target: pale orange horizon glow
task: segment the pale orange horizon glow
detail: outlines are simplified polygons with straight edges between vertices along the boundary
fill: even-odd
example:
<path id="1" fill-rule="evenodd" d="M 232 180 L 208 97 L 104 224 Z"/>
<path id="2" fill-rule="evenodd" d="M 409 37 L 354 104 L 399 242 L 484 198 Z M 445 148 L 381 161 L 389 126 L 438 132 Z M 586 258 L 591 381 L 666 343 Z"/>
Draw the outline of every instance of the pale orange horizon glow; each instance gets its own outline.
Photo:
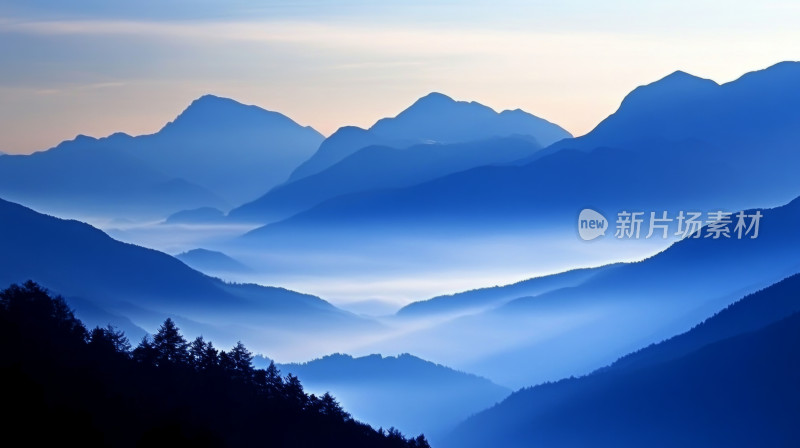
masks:
<path id="1" fill-rule="evenodd" d="M 303 125 L 311 126 L 327 136 L 345 124 L 369 128 L 377 119 L 395 115 L 425 94 L 436 90 L 459 100 L 477 101 L 498 110 L 519 108 L 558 124 L 577 136 L 586 133 L 616 109 L 625 95 L 639 85 L 650 83 L 678 69 L 722 83 L 781 61 L 799 59 L 794 43 L 800 40 L 800 31 L 788 24 L 799 9 L 787 5 L 744 27 L 741 17 L 718 17 L 726 33 L 679 23 L 665 29 L 646 29 L 641 25 L 617 28 L 594 26 L 564 31 L 553 25 L 503 27 L 462 23 L 431 23 L 301 20 L 163 21 L 105 19 L 14 20 L 0 15 L 0 36 L 19 53 L 17 65 L 5 67 L 9 75 L 0 87 L 0 152 L 25 153 L 46 149 L 80 134 L 102 137 L 118 131 L 134 135 L 153 133 L 175 117 L 195 98 L 210 93 L 283 113 Z M 781 15 L 780 22 L 766 20 Z"/>

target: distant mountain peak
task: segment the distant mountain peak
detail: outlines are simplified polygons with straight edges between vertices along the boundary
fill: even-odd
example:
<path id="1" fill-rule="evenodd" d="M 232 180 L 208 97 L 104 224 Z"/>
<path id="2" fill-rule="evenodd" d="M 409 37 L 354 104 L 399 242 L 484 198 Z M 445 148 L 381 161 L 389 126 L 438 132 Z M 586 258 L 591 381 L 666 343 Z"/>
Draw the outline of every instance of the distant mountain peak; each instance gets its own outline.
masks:
<path id="1" fill-rule="evenodd" d="M 231 106 L 254 107 L 258 106 L 254 106 L 246 105 L 230 98 L 209 94 L 205 94 L 191 102 L 187 110 L 200 107 L 218 107 Z"/>
<path id="2" fill-rule="evenodd" d="M 421 111 L 426 112 L 432 109 L 436 109 L 460 107 L 482 108 L 494 112 L 491 108 L 477 102 L 458 101 L 447 95 L 437 92 L 432 92 L 415 101 L 413 104 L 398 115 L 399 116 L 415 111 Z"/>
<path id="3" fill-rule="evenodd" d="M 96 138 L 88 135 L 82 134 L 77 134 L 73 140 L 74 142 L 89 141 L 95 141 L 98 139 Z"/>
<path id="4" fill-rule="evenodd" d="M 310 126 L 302 126 L 284 114 L 253 105 L 244 104 L 233 99 L 210 94 L 206 94 L 196 99 L 171 122 L 167 123 L 161 131 L 172 131 L 183 128 L 194 132 L 203 131 L 214 132 L 214 127 L 236 128 L 272 126 L 278 128 L 297 127 L 311 131 L 320 138 L 325 138 Z"/>
<path id="5" fill-rule="evenodd" d="M 682 83 L 689 84 L 718 85 L 715 81 L 708 79 L 699 77 L 681 70 L 677 70 L 650 85 L 668 83 Z"/>
<path id="6" fill-rule="evenodd" d="M 253 105 L 246 105 L 230 98 L 222 97 L 210 94 L 206 94 L 192 101 L 188 107 L 180 114 L 177 120 L 184 116 L 200 112 L 205 113 L 223 113 L 233 109 L 240 109 L 265 110 Z"/>
<path id="7" fill-rule="evenodd" d="M 396 135 L 407 134 L 409 129 L 416 131 L 427 129 L 428 134 L 432 130 L 455 125 L 468 126 L 467 120 L 492 120 L 497 113 L 489 107 L 476 102 L 458 101 L 448 96 L 438 92 L 432 92 L 418 99 L 410 106 L 402 111 L 396 117 L 387 117 L 379 120 L 368 130 L 380 135 Z M 426 140 L 430 138 L 415 138 L 415 140 Z M 440 140 L 435 137 L 430 140 Z"/>
<path id="8" fill-rule="evenodd" d="M 703 78 L 678 70 L 654 82 L 636 88 L 625 97 L 622 102 L 622 106 L 629 106 L 635 104 L 649 108 L 653 106 L 680 100 L 681 98 L 694 97 L 710 92 L 719 87 L 719 84 L 712 80 Z"/>
<path id="9" fill-rule="evenodd" d="M 442 93 L 438 92 L 432 92 L 418 99 L 413 105 L 436 104 L 450 104 L 458 102 L 451 97 Z"/>
<path id="10" fill-rule="evenodd" d="M 497 112 L 493 109 L 477 102 L 459 101 L 439 92 L 431 92 L 419 99 L 395 116 L 382 118 L 369 128 L 343 127 L 327 138 L 312 157 L 301 165 L 292 174 L 289 180 L 294 181 L 321 172 L 361 149 L 374 145 L 387 146 L 400 149 L 423 143 L 438 143 L 445 144 L 484 140 L 498 137 L 519 136 L 531 136 L 542 147 L 571 136 L 566 130 L 552 123 L 520 110 Z"/>

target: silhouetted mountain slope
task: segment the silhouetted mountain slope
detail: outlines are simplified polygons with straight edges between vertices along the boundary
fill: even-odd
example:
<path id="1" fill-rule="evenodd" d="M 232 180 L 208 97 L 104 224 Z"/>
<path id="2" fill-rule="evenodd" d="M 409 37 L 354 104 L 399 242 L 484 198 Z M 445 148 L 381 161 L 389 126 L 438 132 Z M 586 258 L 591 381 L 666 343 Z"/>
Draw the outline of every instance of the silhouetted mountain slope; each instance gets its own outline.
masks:
<path id="1" fill-rule="evenodd" d="M 778 153 L 770 145 L 786 145 L 786 137 L 796 137 L 798 131 L 792 126 L 800 115 L 796 106 L 800 99 L 800 63 L 786 61 L 765 69 L 748 73 L 736 80 L 722 85 L 678 71 L 656 82 L 637 88 L 626 97 L 616 112 L 604 120 L 587 135 L 556 144 L 549 151 L 561 148 L 591 149 L 601 146 L 627 147 L 639 141 L 657 139 L 676 141 L 698 139 L 714 143 L 721 151 L 714 156 L 750 160 L 757 163 Z"/>
<path id="2" fill-rule="evenodd" d="M 610 366 L 585 377 L 565 380 L 519 391 L 500 404 L 465 421 L 444 446 L 485 446 L 489 442 L 509 447 L 538 445 L 555 447 L 590 446 L 638 447 L 711 446 L 741 447 L 760 446 L 792 446 L 800 442 L 800 433 L 795 422 L 800 416 L 800 387 L 796 381 L 800 370 L 800 278 L 796 275 L 744 298 L 685 333 L 627 356 Z"/>
<path id="3" fill-rule="evenodd" d="M 163 215 L 177 210 L 208 206 L 224 208 L 253 199 L 287 178 L 292 170 L 311 155 L 324 137 L 309 127 L 302 127 L 284 115 L 210 95 L 197 99 L 173 121 L 154 134 L 135 137 L 120 133 L 98 139 L 82 136 L 62 143 L 55 148 L 28 156 L 5 157 L 0 164 L 0 194 L 42 207 L 55 208 L 68 200 L 73 212 L 115 213 L 119 210 L 151 216 Z"/>
<path id="4" fill-rule="evenodd" d="M 586 136 L 558 142 L 516 166 L 483 167 L 448 175 L 417 186 L 337 197 L 258 234 L 266 238 L 272 232 L 281 233 L 283 229 L 332 242 L 343 241 L 340 229 L 367 231 L 365 222 L 376 228 L 391 226 L 399 233 L 411 223 L 417 228 L 460 226 L 469 230 L 468 223 L 486 223 L 486 227 L 472 225 L 472 233 L 539 226 L 545 223 L 572 222 L 576 212 L 588 206 L 610 212 L 622 210 L 735 209 L 781 204 L 800 194 L 800 179 L 795 172 L 800 160 L 795 142 L 800 141 L 800 82 L 800 63 L 788 61 L 720 86 L 679 73 L 632 92 L 617 111 Z"/>
<path id="5" fill-rule="evenodd" d="M 508 285 L 477 289 L 454 294 L 435 297 L 427 300 L 414 302 L 400 309 L 396 314 L 401 317 L 422 317 L 480 311 L 497 307 L 520 297 L 537 295 L 560 288 L 575 286 L 601 273 L 609 271 L 619 266 L 615 264 L 596 268 L 578 269 L 556 274 L 533 278 Z"/>
<path id="6" fill-rule="evenodd" d="M 321 331 L 363 328 L 368 322 L 336 308 L 319 298 L 279 288 L 229 284 L 197 272 L 171 256 L 152 250 L 116 241 L 89 225 L 42 215 L 19 205 L 0 200 L 0 247 L 4 248 L 0 262 L 0 284 L 17 283 L 32 279 L 65 296 L 83 298 L 109 313 L 126 317 L 145 328 L 152 328 L 159 315 L 180 315 L 186 328 L 206 329 L 206 336 L 232 337 L 225 328 L 236 322 L 241 338 L 266 325 L 267 332 L 291 328 L 294 336 L 300 337 L 310 329 Z M 260 333 L 262 343 L 277 336 Z M 287 335 L 280 337 L 289 347 Z"/>
<path id="7" fill-rule="evenodd" d="M 321 144 L 318 151 L 291 174 L 292 181 L 320 172 L 364 147 L 377 145 L 402 148 L 421 143 L 439 143 L 444 144 L 464 142 L 516 135 L 532 136 L 543 147 L 561 139 L 571 137 L 568 132 L 556 125 L 520 110 L 497 112 L 476 102 L 456 101 L 440 93 L 432 93 L 420 99 L 395 117 L 382 119 L 366 130 L 355 127 L 343 127 Z"/>
<path id="8" fill-rule="evenodd" d="M 288 181 L 292 182 L 324 170 L 359 150 L 371 146 L 389 146 L 393 145 L 406 146 L 413 145 L 412 141 L 396 142 L 389 138 L 384 138 L 376 135 L 367 130 L 353 126 L 346 126 L 339 129 L 321 143 L 318 149 L 308 160 L 303 162 L 291 175 Z"/>
<path id="9" fill-rule="evenodd" d="M 219 351 L 200 337 L 189 344 L 171 319 L 167 319 L 152 338 L 145 339 L 133 350 L 124 334 L 112 328 L 98 328 L 88 331 L 59 297 L 53 298 L 32 282 L 20 287 L 15 285 L 0 292 L 0 370 L 4 383 L 4 404 L 8 409 L 0 425 L 5 437 L 33 445 L 73 444 L 87 446 L 236 446 L 305 447 L 322 446 L 428 448 L 424 436 L 408 440 L 397 431 L 379 431 L 352 419 L 333 397 L 308 395 L 295 376 L 281 377 L 274 367 L 263 370 L 253 368 L 251 354 L 241 342 L 228 351 Z"/>
<path id="10" fill-rule="evenodd" d="M 229 217 L 236 219 L 265 222 L 285 218 L 329 199 L 351 193 L 387 188 L 407 187 L 451 173 L 485 165 L 508 163 L 536 152 L 540 147 L 535 141 L 518 137 L 486 140 L 447 145 L 437 144 L 417 145 L 402 149 L 379 146 L 371 146 L 361 149 L 322 171 L 279 186 L 255 201 L 246 204 L 231 211 Z"/>
<path id="11" fill-rule="evenodd" d="M 435 443 L 437 435 L 442 435 L 463 419 L 502 400 L 511 391 L 482 378 L 461 372 L 405 354 L 395 357 L 384 357 L 376 355 L 354 358 L 348 355 L 335 354 L 302 364 L 279 365 L 281 371 L 297 375 L 309 391 L 320 393 L 330 390 L 355 417 L 374 426 L 386 427 L 393 424 L 403 432 L 424 433 Z"/>
<path id="12" fill-rule="evenodd" d="M 800 274 L 796 274 L 762 290 L 749 295 L 734 303 L 694 327 L 690 331 L 632 353 L 619 359 L 608 368 L 617 371 L 625 369 L 635 369 L 660 363 L 681 357 L 704 346 L 727 338 L 757 330 L 794 314 L 800 312 Z"/>
<path id="13" fill-rule="evenodd" d="M 334 198 L 285 220 L 252 231 L 247 237 L 251 242 L 257 239 L 283 239 L 288 237 L 321 242 L 355 244 L 359 242 L 341 238 L 354 231 L 361 238 L 372 233 L 386 234 L 386 228 L 402 235 L 416 230 L 436 235 L 442 228 L 476 234 L 523 229 L 527 232 L 558 229 L 574 223 L 577 212 L 589 205 L 599 210 L 661 210 L 723 208 L 731 209 L 738 202 L 752 202 L 765 197 L 766 184 L 750 184 L 737 176 L 737 184 L 731 183 L 731 175 L 692 164 L 684 164 L 679 176 L 674 171 L 657 168 L 663 159 L 658 153 L 607 148 L 602 148 L 588 153 L 576 150 L 564 150 L 524 166 L 484 166 L 452 174 L 411 187 L 356 193 Z M 663 151 L 670 150 L 676 158 L 689 158 L 703 147 L 687 141 L 680 145 L 665 145 Z M 677 182 L 683 175 L 694 182 Z M 788 179 L 781 189 L 791 190 Z"/>
<path id="14" fill-rule="evenodd" d="M 142 136 L 141 147 L 134 150 L 140 157 L 165 171 L 207 187 L 232 203 L 237 204 L 256 197 L 273 186 L 283 182 L 294 169 L 314 152 L 325 137 L 310 127 L 303 127 L 284 115 L 254 106 L 246 106 L 230 99 L 207 95 L 196 100 L 172 122 L 152 136 Z"/>
<path id="15" fill-rule="evenodd" d="M 221 252 L 198 248 L 174 256 L 189 266 L 202 272 L 213 273 L 222 273 L 227 272 L 231 273 L 252 271 L 250 268 L 233 258 Z"/>

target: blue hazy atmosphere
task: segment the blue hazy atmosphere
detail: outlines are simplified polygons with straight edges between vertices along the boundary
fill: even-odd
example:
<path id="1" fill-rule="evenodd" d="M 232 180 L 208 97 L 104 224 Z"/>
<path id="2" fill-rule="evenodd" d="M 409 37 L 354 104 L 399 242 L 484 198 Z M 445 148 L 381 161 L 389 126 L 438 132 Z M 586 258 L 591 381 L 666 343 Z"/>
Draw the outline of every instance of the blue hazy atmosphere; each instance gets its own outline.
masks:
<path id="1" fill-rule="evenodd" d="M 73 443 L 88 446 L 222 446 L 451 448 L 472 447 L 787 447 L 800 445 L 800 59 L 796 49 L 800 8 L 786 1 L 732 5 L 714 1 L 631 4 L 624 2 L 423 2 L 144 1 L 125 6 L 86 0 L 69 3 L 38 1 L 0 3 L 0 137 L 0 365 L 12 416 L 0 424 L 6 444 L 18 439 L 33 444 Z"/>

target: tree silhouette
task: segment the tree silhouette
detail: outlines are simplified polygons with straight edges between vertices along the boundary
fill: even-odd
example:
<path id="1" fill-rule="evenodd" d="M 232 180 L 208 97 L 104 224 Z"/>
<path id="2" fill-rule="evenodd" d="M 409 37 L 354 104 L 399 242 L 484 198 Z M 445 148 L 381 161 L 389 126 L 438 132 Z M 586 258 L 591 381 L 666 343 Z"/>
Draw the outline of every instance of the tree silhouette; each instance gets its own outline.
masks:
<path id="1" fill-rule="evenodd" d="M 240 340 L 228 354 L 230 358 L 232 369 L 237 376 L 243 379 L 251 379 L 253 376 L 254 369 L 252 364 L 253 356 L 251 352 L 245 347 Z"/>
<path id="2" fill-rule="evenodd" d="M 160 366 L 163 365 L 189 365 L 189 360 L 188 343 L 180 333 L 179 329 L 171 318 L 167 318 L 154 336 L 153 339 L 153 347 L 156 353 L 156 364 Z"/>
<path id="3" fill-rule="evenodd" d="M 149 335 L 145 335 L 142 339 L 137 347 L 133 350 L 132 355 L 134 360 L 141 364 L 149 366 L 155 366 L 157 362 L 157 358 L 158 354 Z"/>
<path id="4" fill-rule="evenodd" d="M 190 345 L 189 350 L 191 363 L 195 370 L 204 372 L 211 371 L 219 367 L 219 354 L 211 342 L 205 342 L 202 336 L 198 336 Z"/>
<path id="5" fill-rule="evenodd" d="M 108 353 L 117 353 L 126 357 L 131 356 L 131 345 L 128 339 L 122 331 L 115 330 L 110 324 L 105 328 L 96 327 L 90 332 L 89 339 L 89 345 L 95 349 L 102 350 Z"/>
<path id="6" fill-rule="evenodd" d="M 349 420 L 351 416 L 349 413 L 345 412 L 341 406 L 338 402 L 330 393 L 326 392 L 321 398 L 321 407 L 320 412 L 325 415 L 337 418 L 344 420 Z"/>
<path id="7" fill-rule="evenodd" d="M 270 361 L 268 368 L 264 372 L 264 376 L 263 385 L 268 396 L 276 397 L 283 396 L 283 390 L 284 386 L 283 379 L 280 374 L 280 370 L 275 365 L 274 361 Z"/>
<path id="8" fill-rule="evenodd" d="M 306 406 L 308 398 L 305 393 L 299 378 L 291 374 L 288 374 L 285 380 L 283 389 L 284 395 L 289 402 L 300 409 L 304 409 Z"/>

